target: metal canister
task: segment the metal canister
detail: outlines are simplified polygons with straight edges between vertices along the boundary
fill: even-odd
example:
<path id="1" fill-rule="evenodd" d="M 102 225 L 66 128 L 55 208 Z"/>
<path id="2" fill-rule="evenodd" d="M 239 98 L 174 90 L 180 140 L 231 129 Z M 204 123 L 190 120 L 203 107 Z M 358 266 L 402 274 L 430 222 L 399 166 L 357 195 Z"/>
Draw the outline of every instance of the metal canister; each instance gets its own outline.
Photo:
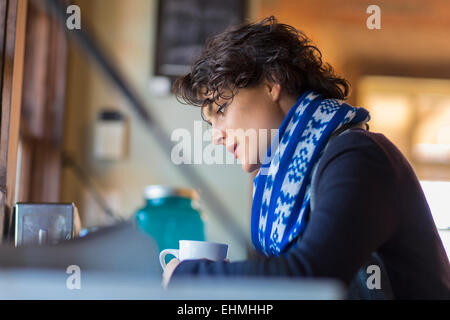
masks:
<path id="1" fill-rule="evenodd" d="M 138 210 L 135 216 L 136 222 L 140 229 L 152 236 L 157 243 L 160 250 L 167 248 L 178 248 L 178 240 L 196 240 L 205 241 L 204 223 L 197 205 L 198 195 L 194 190 L 160 185 L 151 185 L 144 188 L 145 206 Z"/>

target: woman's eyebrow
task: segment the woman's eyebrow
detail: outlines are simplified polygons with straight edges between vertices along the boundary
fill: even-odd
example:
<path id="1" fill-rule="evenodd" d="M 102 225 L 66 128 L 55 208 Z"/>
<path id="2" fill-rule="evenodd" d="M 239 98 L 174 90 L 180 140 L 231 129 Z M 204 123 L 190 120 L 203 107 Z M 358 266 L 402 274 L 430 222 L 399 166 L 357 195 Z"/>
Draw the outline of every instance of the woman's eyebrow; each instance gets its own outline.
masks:
<path id="1" fill-rule="evenodd" d="M 222 107 L 226 107 L 229 103 L 229 101 L 225 100 L 220 101 L 222 102 L 216 101 L 215 103 L 219 108 Z"/>

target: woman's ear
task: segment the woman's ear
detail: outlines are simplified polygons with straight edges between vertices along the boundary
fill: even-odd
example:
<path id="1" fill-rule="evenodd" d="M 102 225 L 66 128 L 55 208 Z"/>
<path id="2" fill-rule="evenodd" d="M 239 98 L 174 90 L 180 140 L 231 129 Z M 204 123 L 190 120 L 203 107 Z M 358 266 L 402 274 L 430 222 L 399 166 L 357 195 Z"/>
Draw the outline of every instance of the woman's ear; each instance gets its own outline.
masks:
<path id="1" fill-rule="evenodd" d="M 268 81 L 266 81 L 266 89 L 269 95 L 271 100 L 274 102 L 278 102 L 280 98 L 281 94 L 281 85 L 277 83 L 273 83 Z"/>

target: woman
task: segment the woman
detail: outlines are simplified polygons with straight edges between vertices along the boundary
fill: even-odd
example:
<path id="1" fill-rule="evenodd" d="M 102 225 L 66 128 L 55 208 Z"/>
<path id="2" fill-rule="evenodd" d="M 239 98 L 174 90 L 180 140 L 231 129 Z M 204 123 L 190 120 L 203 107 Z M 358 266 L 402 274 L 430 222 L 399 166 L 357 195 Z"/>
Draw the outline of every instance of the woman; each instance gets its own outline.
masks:
<path id="1" fill-rule="evenodd" d="M 170 279 L 185 276 L 267 276 L 336 278 L 348 285 L 371 255 L 375 253 L 383 260 L 395 298 L 450 298 L 450 273 L 449 263 L 418 180 L 409 164 L 396 147 L 382 134 L 369 132 L 367 122 L 371 119 L 367 110 L 351 106 L 343 102 L 350 90 L 347 81 L 335 75 L 331 67 L 322 62 L 320 52 L 303 33 L 270 17 L 258 23 L 235 27 L 208 40 L 202 54 L 194 64 L 190 73 L 176 81 L 174 88 L 177 97 L 189 104 L 200 106 L 202 117 L 213 126 L 213 143 L 224 145 L 241 160 L 243 169 L 248 172 L 258 171 L 254 185 L 251 223 L 252 241 L 259 255 L 251 260 L 231 263 L 202 260 L 185 261 L 171 260 L 163 276 L 166 285 Z M 239 129 L 266 132 L 269 143 L 260 145 L 263 140 L 251 141 L 245 136 L 229 134 Z M 272 129 L 279 129 L 277 134 L 271 135 Z"/>

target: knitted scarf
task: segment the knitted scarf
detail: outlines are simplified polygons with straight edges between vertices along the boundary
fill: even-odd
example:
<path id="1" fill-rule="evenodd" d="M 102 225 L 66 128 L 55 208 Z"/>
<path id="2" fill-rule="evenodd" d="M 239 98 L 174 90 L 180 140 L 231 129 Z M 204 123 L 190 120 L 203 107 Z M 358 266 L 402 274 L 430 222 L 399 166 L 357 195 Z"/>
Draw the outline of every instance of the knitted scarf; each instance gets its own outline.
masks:
<path id="1" fill-rule="evenodd" d="M 282 123 L 254 180 L 251 226 L 252 241 L 256 250 L 268 256 L 275 256 L 284 253 L 296 238 L 302 235 L 306 227 L 309 213 L 311 171 L 314 165 L 318 161 L 327 142 L 333 133 L 344 125 L 362 123 L 370 120 L 370 116 L 367 110 L 357 107 L 353 107 L 340 100 L 332 99 L 323 99 L 322 96 L 311 91 L 306 91 L 297 100 Z"/>

